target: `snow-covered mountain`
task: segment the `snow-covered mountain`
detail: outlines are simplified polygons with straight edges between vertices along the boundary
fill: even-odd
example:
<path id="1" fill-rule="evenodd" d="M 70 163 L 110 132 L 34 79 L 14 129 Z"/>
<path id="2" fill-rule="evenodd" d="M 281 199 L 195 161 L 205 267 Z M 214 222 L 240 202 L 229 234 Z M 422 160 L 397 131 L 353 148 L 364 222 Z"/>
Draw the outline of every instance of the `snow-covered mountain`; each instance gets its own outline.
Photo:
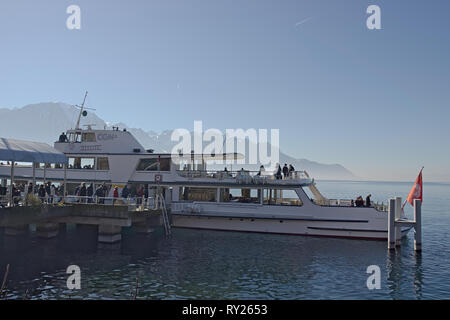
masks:
<path id="1" fill-rule="evenodd" d="M 31 104 L 20 108 L 9 109 L 5 108 L 0 108 L 0 137 L 45 142 L 52 146 L 62 132 L 74 127 L 78 116 L 78 109 L 73 106 L 63 103 L 48 102 L 48 103 Z M 88 112 L 88 115 L 82 119 L 82 124 L 91 124 L 98 128 L 117 126 L 124 128 L 131 132 L 146 149 L 153 149 L 157 152 L 171 152 L 172 148 L 176 142 L 171 142 L 171 130 L 167 130 L 159 133 L 138 128 L 129 128 L 125 123 L 112 124 L 105 121 L 92 112 Z M 296 159 L 290 156 L 280 152 L 280 164 L 292 164 L 298 170 L 305 170 L 317 179 L 357 179 L 348 169 L 339 164 L 325 164 L 312 161 L 305 159 Z M 255 165 L 248 168 L 255 170 L 260 166 Z"/>

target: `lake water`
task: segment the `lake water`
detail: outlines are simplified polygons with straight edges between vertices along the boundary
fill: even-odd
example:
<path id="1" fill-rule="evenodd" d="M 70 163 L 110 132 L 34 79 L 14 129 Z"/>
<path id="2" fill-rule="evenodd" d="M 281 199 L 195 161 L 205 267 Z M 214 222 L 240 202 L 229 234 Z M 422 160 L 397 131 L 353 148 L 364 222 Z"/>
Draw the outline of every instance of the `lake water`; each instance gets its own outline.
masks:
<path id="1" fill-rule="evenodd" d="M 72 298 L 95 299 L 129 299 L 134 294 L 138 278 L 138 299 L 450 299 L 450 274 L 449 270 L 450 254 L 450 184 L 424 183 L 423 214 L 423 252 L 418 256 L 413 249 L 413 231 L 404 239 L 400 250 L 389 253 L 385 241 L 371 241 L 228 232 L 174 229 L 171 238 L 166 239 L 161 229 L 149 235 L 136 235 L 131 230 L 125 233 L 120 245 L 98 245 L 95 230 L 87 227 L 70 230 L 54 239 L 46 240 L 38 239 L 32 234 L 20 237 L 0 236 L 0 278 L 2 278 L 7 263 L 11 264 L 7 285 L 9 299 L 22 299 L 28 289 L 28 296 L 33 299 L 61 299 Z M 354 198 L 371 193 L 374 201 L 386 201 L 389 197 L 400 196 L 405 198 L 411 187 L 412 183 L 318 181 L 317 185 L 324 195 L 330 198 Z M 68 290 L 66 286 L 66 267 L 74 263 L 81 268 L 81 290 Z M 369 265 L 378 265 L 381 269 L 381 290 L 369 290 L 366 285 L 368 275 L 365 271 Z M 412 217 L 412 208 L 407 204 L 407 216 Z"/>

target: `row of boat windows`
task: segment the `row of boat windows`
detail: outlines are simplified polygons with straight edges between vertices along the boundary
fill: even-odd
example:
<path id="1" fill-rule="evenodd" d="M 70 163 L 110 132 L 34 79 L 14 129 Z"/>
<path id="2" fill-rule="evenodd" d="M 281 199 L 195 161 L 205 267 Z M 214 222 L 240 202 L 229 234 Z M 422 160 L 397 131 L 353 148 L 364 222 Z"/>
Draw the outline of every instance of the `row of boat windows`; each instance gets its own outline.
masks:
<path id="1" fill-rule="evenodd" d="M 105 170 L 109 170 L 109 163 L 107 157 L 68 157 L 68 169 L 90 169 Z M 158 158 L 149 158 L 145 159 L 140 159 L 136 171 L 170 171 L 170 159 L 168 158 L 156 159 Z"/>
<path id="2" fill-rule="evenodd" d="M 276 205 L 301 206 L 302 202 L 294 190 L 266 189 L 236 188 L 220 188 L 219 194 L 216 188 L 186 187 L 179 187 L 179 199 L 187 201 L 208 202 L 224 202 L 249 203 L 260 204 L 261 202 L 266 205 Z"/>
<path id="3" fill-rule="evenodd" d="M 77 133 L 69 133 L 67 138 L 69 142 L 96 142 L 96 137 L 95 133 L 92 133 L 88 132 L 86 133 L 81 133 L 83 134 Z"/>
<path id="4" fill-rule="evenodd" d="M 69 157 L 68 160 L 68 169 L 90 169 L 105 170 L 109 170 L 109 162 L 107 157 Z"/>
<path id="5" fill-rule="evenodd" d="M 170 169 L 171 159 L 169 158 L 147 158 L 145 159 L 140 159 L 140 160 L 136 169 L 138 171 L 170 171 Z"/>
<path id="6" fill-rule="evenodd" d="M 106 170 L 110 170 L 109 162 L 107 157 L 68 157 L 68 169 L 87 169 Z M 157 158 L 149 158 L 145 159 L 140 159 L 136 171 L 170 171 L 171 159 L 169 158 L 163 158 L 158 160 Z M 50 168 L 61 169 L 64 167 L 60 164 L 40 163 L 36 163 L 35 166 L 37 168 Z M 19 162 L 18 164 L 16 161 L 16 165 L 23 166 L 31 166 L 31 163 Z"/>
<path id="7" fill-rule="evenodd" d="M 110 169 L 108 157 L 91 157 L 68 157 L 68 169 L 87 169 L 106 170 Z M 172 162 L 170 158 L 145 158 L 139 160 L 136 170 L 139 171 L 170 171 Z M 45 165 L 48 168 L 53 168 L 60 169 L 64 167 L 59 164 L 52 164 L 36 163 L 36 168 L 44 168 Z M 24 164 L 23 162 L 18 164 Z"/>

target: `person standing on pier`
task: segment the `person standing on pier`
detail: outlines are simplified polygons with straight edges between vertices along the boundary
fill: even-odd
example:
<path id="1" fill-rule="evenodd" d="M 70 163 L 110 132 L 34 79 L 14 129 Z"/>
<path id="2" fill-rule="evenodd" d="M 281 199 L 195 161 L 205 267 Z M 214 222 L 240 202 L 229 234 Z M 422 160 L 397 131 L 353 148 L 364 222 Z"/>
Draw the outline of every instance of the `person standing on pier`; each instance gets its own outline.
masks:
<path id="1" fill-rule="evenodd" d="M 50 202 L 51 198 L 51 182 L 46 182 L 48 183 L 44 186 L 45 190 L 45 194 L 46 192 L 45 196 L 47 200 L 47 203 L 52 203 Z"/>
<path id="2" fill-rule="evenodd" d="M 92 203 L 93 200 L 92 199 L 94 191 L 94 187 L 92 182 L 88 187 L 87 189 L 88 203 Z"/>
<path id="3" fill-rule="evenodd" d="M 108 194 L 108 188 L 104 182 L 102 185 L 103 195 L 103 197 L 106 197 Z"/>
<path id="4" fill-rule="evenodd" d="M 45 193 L 46 195 L 45 189 L 43 185 L 40 185 L 38 191 L 38 196 L 43 203 L 45 199 Z"/>
<path id="5" fill-rule="evenodd" d="M 127 199 L 129 195 L 129 190 L 127 185 L 126 184 L 122 190 L 122 192 L 121 197 L 125 199 Z"/>
<path id="6" fill-rule="evenodd" d="M 137 203 L 138 205 L 142 204 L 142 198 L 143 198 L 145 194 L 144 193 L 144 188 L 141 186 L 138 191 L 137 194 Z"/>
<path id="7" fill-rule="evenodd" d="M 118 198 L 119 196 L 118 187 L 115 187 L 113 192 L 113 196 L 114 198 Z"/>
<path id="8" fill-rule="evenodd" d="M 50 190 L 50 196 L 49 201 L 50 203 L 54 203 L 55 200 L 56 190 L 55 186 L 52 184 L 51 183 Z"/>
<path id="9" fill-rule="evenodd" d="M 27 194 L 34 194 L 34 191 L 33 184 L 31 181 L 28 186 Z"/>
<path id="10" fill-rule="evenodd" d="M 87 199 L 85 199 L 87 192 L 86 184 L 83 182 L 82 184 L 79 192 L 80 200 L 81 203 L 85 203 L 86 202 L 85 200 Z"/>
<path id="11" fill-rule="evenodd" d="M 95 194 L 96 198 L 97 196 L 97 203 L 103 204 L 104 202 L 104 198 L 103 200 L 104 195 L 103 190 L 103 186 L 100 186 L 96 189 Z"/>
<path id="12" fill-rule="evenodd" d="M 119 197 L 119 192 L 118 187 L 115 187 L 113 190 L 113 203 L 114 205 Z"/>

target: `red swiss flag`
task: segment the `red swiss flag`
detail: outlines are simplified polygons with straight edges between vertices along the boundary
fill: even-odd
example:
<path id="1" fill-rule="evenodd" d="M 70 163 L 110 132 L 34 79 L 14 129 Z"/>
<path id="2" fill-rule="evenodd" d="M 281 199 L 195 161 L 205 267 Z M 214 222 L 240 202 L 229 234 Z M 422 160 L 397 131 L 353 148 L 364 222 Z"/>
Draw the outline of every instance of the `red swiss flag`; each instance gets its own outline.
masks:
<path id="1" fill-rule="evenodd" d="M 413 207 L 414 203 L 414 199 L 420 199 L 422 203 L 423 201 L 423 195 L 422 190 L 423 192 L 422 173 L 422 169 L 419 174 L 407 198 L 407 200 Z"/>

